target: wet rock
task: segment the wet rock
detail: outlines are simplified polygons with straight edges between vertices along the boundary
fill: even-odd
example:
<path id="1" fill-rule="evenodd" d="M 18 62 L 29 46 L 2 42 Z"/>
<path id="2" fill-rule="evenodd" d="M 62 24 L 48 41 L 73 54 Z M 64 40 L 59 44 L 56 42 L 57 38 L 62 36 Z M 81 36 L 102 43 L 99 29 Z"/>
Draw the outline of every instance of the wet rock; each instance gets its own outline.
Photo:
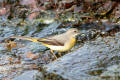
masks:
<path id="1" fill-rule="evenodd" d="M 69 80 L 67 79 L 66 79 L 61 76 L 54 73 L 49 73 L 44 70 L 46 69 L 40 69 L 41 72 L 39 72 L 35 75 L 34 80 Z"/>
<path id="2" fill-rule="evenodd" d="M 4 75 L 0 74 L 0 78 L 4 77 L 2 76 Z"/>
<path id="3" fill-rule="evenodd" d="M 6 45 L 1 43 L 0 46 L 0 53 L 8 52 L 5 50 L 7 50 L 4 46 Z"/>
<path id="4" fill-rule="evenodd" d="M 105 71 L 99 76 L 104 78 L 107 77 L 111 77 L 112 78 L 119 77 L 120 76 L 119 72 L 120 74 L 120 65 L 113 65 L 109 67 L 108 67 L 106 71 Z"/>
<path id="5" fill-rule="evenodd" d="M 43 28 L 43 30 L 41 30 L 41 32 L 34 34 L 36 36 L 43 37 L 53 34 L 55 32 L 57 32 L 57 28 L 60 26 L 61 22 L 56 22 L 58 21 L 52 23 L 48 26 Z"/>
<path id="6" fill-rule="evenodd" d="M 32 71 L 27 71 L 22 74 L 19 76 L 13 79 L 14 80 L 34 80 L 34 75 L 39 71 L 35 70 L 30 70 Z"/>
<path id="7" fill-rule="evenodd" d="M 89 79 L 92 80 L 107 80 L 105 79 L 110 80 L 119 80 L 120 78 L 120 65 L 118 64 L 119 65 L 115 64 L 117 65 L 113 65 L 109 67 L 99 76 L 98 76 L 95 78 Z"/>
<path id="8" fill-rule="evenodd" d="M 41 72 L 39 72 L 35 74 L 34 79 L 35 80 L 44 80 L 43 73 Z"/>
<path id="9" fill-rule="evenodd" d="M 56 74 L 60 75 L 64 78 L 68 78 L 70 80 L 86 80 L 93 79 L 102 74 L 109 66 L 117 64 L 120 62 L 120 53 L 119 55 L 120 51 L 120 42 L 119 37 L 120 33 L 118 33 L 114 36 L 110 37 L 111 36 L 106 37 L 102 38 L 104 37 L 99 37 L 95 40 L 89 42 L 89 41 L 84 44 L 83 46 L 76 50 L 71 52 L 72 53 L 67 54 L 53 62 L 48 64 L 44 66 L 48 72 L 52 72 Z"/>

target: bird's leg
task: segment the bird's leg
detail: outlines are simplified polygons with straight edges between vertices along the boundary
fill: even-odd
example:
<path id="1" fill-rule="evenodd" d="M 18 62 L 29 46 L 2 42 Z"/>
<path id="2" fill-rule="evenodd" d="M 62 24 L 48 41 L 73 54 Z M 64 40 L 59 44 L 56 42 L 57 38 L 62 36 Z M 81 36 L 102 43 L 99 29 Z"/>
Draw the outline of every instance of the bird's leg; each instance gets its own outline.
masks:
<path id="1" fill-rule="evenodd" d="M 50 50 L 50 51 L 57 60 L 57 56 L 54 54 L 53 50 Z"/>
<path id="2" fill-rule="evenodd" d="M 58 52 L 58 55 L 61 57 L 62 56 L 60 52 Z"/>

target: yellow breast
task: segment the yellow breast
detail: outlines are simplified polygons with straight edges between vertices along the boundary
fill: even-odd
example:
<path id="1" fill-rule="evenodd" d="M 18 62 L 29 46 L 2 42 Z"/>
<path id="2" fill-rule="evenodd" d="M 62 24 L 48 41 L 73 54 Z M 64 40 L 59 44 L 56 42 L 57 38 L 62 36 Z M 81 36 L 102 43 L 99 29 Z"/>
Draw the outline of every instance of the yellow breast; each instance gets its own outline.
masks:
<path id="1" fill-rule="evenodd" d="M 66 48 L 68 48 L 68 50 L 72 48 L 75 44 L 76 43 L 76 39 L 75 38 L 71 38 L 70 43 L 69 41 L 66 45 Z"/>

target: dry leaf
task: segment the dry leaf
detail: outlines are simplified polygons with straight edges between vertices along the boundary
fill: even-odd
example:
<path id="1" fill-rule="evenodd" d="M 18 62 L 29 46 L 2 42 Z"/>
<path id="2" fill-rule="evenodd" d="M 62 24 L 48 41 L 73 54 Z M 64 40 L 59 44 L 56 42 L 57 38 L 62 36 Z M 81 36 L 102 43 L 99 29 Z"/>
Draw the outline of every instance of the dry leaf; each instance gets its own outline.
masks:
<path id="1" fill-rule="evenodd" d="M 11 48 L 16 48 L 16 42 L 11 42 L 11 41 L 5 45 L 7 49 L 11 51 L 13 49 Z"/>
<path id="2" fill-rule="evenodd" d="M 29 53 L 26 53 L 26 57 L 31 59 L 35 59 L 39 58 L 39 56 L 31 52 L 27 52 Z"/>

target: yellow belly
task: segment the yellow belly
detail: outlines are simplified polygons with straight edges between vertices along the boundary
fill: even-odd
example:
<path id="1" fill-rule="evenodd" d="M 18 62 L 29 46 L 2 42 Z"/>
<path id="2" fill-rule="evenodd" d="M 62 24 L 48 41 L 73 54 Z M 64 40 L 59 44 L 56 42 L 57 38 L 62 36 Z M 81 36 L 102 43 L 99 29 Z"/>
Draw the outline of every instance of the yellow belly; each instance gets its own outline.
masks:
<path id="1" fill-rule="evenodd" d="M 56 51 L 63 52 L 70 50 L 75 44 L 76 43 L 76 39 L 74 38 L 71 39 L 71 40 L 67 42 L 64 46 L 56 46 L 44 44 L 42 42 L 42 44 L 46 46 L 52 50 Z"/>

